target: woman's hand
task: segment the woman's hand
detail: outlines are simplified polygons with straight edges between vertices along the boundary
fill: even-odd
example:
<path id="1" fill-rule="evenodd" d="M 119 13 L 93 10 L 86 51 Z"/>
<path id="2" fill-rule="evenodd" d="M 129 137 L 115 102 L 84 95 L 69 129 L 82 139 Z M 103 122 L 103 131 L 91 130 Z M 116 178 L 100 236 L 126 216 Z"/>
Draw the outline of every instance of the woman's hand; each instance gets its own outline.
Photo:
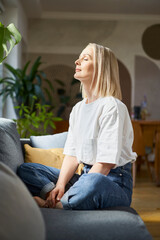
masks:
<path id="1" fill-rule="evenodd" d="M 59 202 L 62 197 L 63 196 L 65 191 L 65 187 L 66 185 L 74 174 L 78 166 L 77 158 L 73 156 L 70 156 L 66 155 L 63 161 L 63 162 L 60 173 L 56 186 L 48 195 L 46 199 L 46 206 L 50 207 L 48 208 L 53 208 L 55 207 L 57 202 Z"/>
<path id="2" fill-rule="evenodd" d="M 65 187 L 62 185 L 58 185 L 51 191 L 50 191 L 48 196 L 46 200 L 46 204 L 49 208 L 53 208 L 55 207 L 57 202 L 59 202 L 62 197 L 63 196 L 65 191 Z"/>
<path id="3" fill-rule="evenodd" d="M 108 175 L 111 169 L 115 167 L 115 164 L 105 163 L 98 162 L 94 164 L 88 173 L 100 173 L 106 175 Z"/>

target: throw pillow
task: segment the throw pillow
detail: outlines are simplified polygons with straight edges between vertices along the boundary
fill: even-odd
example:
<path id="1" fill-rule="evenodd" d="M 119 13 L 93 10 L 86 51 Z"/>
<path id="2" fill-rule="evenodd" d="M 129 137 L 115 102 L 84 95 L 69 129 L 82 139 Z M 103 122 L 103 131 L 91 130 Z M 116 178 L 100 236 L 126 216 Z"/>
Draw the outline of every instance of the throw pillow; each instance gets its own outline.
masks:
<path id="1" fill-rule="evenodd" d="M 66 140 L 68 132 L 65 132 L 56 134 L 51 135 L 39 136 L 32 136 L 30 137 L 31 145 L 32 147 L 45 149 L 58 148 L 64 148 L 64 147 Z"/>
<path id="2" fill-rule="evenodd" d="M 60 169 L 62 165 L 65 154 L 64 156 L 63 152 L 63 148 L 59 148 L 47 149 L 34 148 L 27 144 L 24 145 L 25 153 L 25 162 L 39 163 L 47 166 L 54 167 Z M 82 168 L 84 168 L 80 164 L 76 172 L 76 173 L 81 174 Z"/>

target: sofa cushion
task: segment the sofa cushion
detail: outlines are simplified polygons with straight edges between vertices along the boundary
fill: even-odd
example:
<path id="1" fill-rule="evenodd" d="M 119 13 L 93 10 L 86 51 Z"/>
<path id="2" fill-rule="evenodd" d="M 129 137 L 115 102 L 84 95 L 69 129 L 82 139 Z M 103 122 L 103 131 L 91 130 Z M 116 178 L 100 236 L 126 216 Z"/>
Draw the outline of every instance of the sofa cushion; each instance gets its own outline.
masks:
<path id="1" fill-rule="evenodd" d="M 0 162 L 2 162 L 9 166 L 15 173 L 17 171 L 17 167 L 24 162 L 22 150 L 20 140 L 20 138 L 17 131 L 15 122 L 11 120 L 3 118 L 0 118 Z"/>
<path id="2" fill-rule="evenodd" d="M 116 208 L 112 208 L 105 210 L 91 210 L 87 211 L 71 210 L 47 209 L 41 209 L 43 216 L 45 220 L 46 228 L 47 240 L 52 240 L 54 235 L 54 240 L 61 240 L 74 239 L 79 240 L 86 239 L 109 240 L 152 240 L 152 238 L 145 226 L 142 220 L 136 212 L 132 208 L 128 207 L 118 207 Z"/>
<path id="3" fill-rule="evenodd" d="M 25 162 L 39 163 L 44 165 L 54 167 L 60 169 L 64 158 L 63 149 L 63 148 L 46 149 L 34 148 L 30 146 L 27 144 L 24 145 L 25 151 Z"/>
<path id="4" fill-rule="evenodd" d="M 0 201 L 0 239 L 5 240 L 29 240 L 33 239 L 44 240 L 45 238 L 45 226 L 42 215 L 36 203 L 31 196 L 29 192 L 23 183 L 9 167 L 2 163 L 0 163 L 0 196 L 1 194 Z"/>
<path id="5" fill-rule="evenodd" d="M 60 169 L 62 165 L 65 154 L 64 156 L 63 152 L 63 148 L 58 148 L 46 149 L 34 148 L 27 144 L 24 145 L 25 153 L 25 162 L 39 163 L 47 166 L 54 167 Z M 79 174 L 81 174 L 82 168 L 82 163 L 78 168 L 76 172 Z"/>
<path id="6" fill-rule="evenodd" d="M 58 148 L 64 148 L 64 147 L 66 140 L 68 132 L 65 132 L 56 134 L 51 135 L 39 136 L 31 136 L 30 138 L 32 148 L 33 147 L 45 149 Z"/>

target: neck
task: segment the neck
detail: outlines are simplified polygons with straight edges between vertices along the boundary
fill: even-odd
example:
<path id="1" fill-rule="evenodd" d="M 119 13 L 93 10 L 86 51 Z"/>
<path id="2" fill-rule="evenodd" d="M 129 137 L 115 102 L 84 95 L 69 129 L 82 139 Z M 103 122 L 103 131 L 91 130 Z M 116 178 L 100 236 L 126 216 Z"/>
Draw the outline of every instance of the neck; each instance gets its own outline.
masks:
<path id="1" fill-rule="evenodd" d="M 86 88 L 85 90 L 85 94 L 86 92 L 87 99 L 86 103 L 90 103 L 93 102 L 98 99 L 98 97 L 94 95 L 93 94 L 91 91 L 86 91 Z"/>

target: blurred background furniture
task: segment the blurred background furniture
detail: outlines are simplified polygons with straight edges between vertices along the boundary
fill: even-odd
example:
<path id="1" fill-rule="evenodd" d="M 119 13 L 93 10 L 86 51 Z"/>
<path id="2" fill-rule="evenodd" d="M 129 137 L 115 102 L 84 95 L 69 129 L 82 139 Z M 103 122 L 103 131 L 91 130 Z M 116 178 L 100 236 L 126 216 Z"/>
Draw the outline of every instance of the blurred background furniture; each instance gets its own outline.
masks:
<path id="1" fill-rule="evenodd" d="M 59 133 L 60 133 L 68 131 L 69 125 L 69 120 L 61 120 L 63 121 L 59 121 L 55 122 L 56 129 L 54 130 L 54 134 Z"/>
<path id="2" fill-rule="evenodd" d="M 155 178 L 157 186 L 160 186 L 160 132 L 159 130 L 156 134 L 156 138 L 154 139 L 156 139 L 155 144 Z"/>
<path id="3" fill-rule="evenodd" d="M 145 147 L 151 147 L 153 149 L 155 146 L 155 140 L 156 132 L 159 131 L 160 131 L 160 120 L 138 120 L 139 123 L 142 130 L 144 141 Z"/>
<path id="4" fill-rule="evenodd" d="M 139 121 L 135 120 L 137 121 L 132 121 L 133 128 L 134 134 L 133 151 L 137 153 L 137 158 L 136 162 L 133 163 L 133 186 L 135 186 L 136 179 L 136 175 L 137 171 L 141 171 L 140 170 L 141 165 L 144 160 L 147 165 L 148 172 L 150 177 L 152 176 L 149 164 L 147 157 L 147 155 L 145 151 L 145 147 L 143 135 L 141 127 L 139 123 Z"/>
<path id="5" fill-rule="evenodd" d="M 148 151 L 148 158 L 149 164 L 152 170 L 152 177 L 154 181 L 155 181 L 157 186 L 160 184 L 158 179 L 160 178 L 160 167 L 159 163 L 160 159 L 160 155 L 158 153 L 159 140 L 159 136 L 158 132 L 160 132 L 160 120 L 146 120 L 144 121 L 140 120 L 139 122 L 142 130 L 144 141 L 146 153 L 150 147 L 151 150 L 150 153 Z M 157 150 L 157 154 L 156 152 Z"/>
<path id="6" fill-rule="evenodd" d="M 134 136 L 133 151 L 134 151 L 138 154 L 137 160 L 133 167 L 133 179 L 134 185 L 135 187 L 136 172 L 139 171 L 142 163 L 145 162 L 147 166 L 149 177 L 150 175 L 151 179 L 156 181 L 156 185 L 159 178 L 158 171 L 160 171 L 156 168 L 159 168 L 158 162 L 160 161 L 159 155 L 155 155 L 156 148 L 158 148 L 158 143 L 157 143 L 159 134 L 158 136 L 157 134 L 160 130 L 160 121 L 142 120 L 132 120 L 132 123 L 134 132 Z"/>

